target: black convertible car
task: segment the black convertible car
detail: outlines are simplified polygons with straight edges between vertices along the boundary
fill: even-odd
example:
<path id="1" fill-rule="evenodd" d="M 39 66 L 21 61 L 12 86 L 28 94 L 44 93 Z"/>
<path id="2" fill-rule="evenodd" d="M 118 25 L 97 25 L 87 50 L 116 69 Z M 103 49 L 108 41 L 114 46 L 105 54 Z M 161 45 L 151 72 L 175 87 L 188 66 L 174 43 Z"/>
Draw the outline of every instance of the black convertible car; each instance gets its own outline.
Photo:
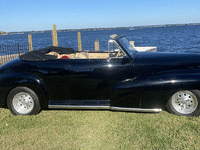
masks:
<path id="1" fill-rule="evenodd" d="M 0 106 L 9 108 L 13 115 L 34 115 L 38 113 L 43 109 L 96 109 L 141 112 L 160 112 L 166 109 L 173 114 L 185 116 L 200 116 L 200 54 L 176 53 L 140 52 L 135 50 L 124 36 L 117 36 L 108 41 L 108 51 L 87 51 L 81 52 L 75 51 L 71 48 L 51 47 L 46 48 L 29 52 L 7 63 L 0 67 Z"/>

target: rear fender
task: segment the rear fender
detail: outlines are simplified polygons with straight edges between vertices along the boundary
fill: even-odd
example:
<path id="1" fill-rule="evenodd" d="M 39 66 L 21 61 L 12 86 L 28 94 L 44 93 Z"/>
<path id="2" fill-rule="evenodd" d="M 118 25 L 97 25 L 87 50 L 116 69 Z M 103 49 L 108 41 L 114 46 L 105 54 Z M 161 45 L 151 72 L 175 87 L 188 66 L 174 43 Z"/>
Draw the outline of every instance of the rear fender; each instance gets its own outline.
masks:
<path id="1" fill-rule="evenodd" d="M 2 99 L 4 99 L 6 105 L 6 102 L 7 96 L 12 89 L 18 86 L 25 86 L 30 88 L 35 91 L 41 101 L 40 100 L 41 106 L 46 107 L 48 98 L 48 92 L 46 87 L 42 79 L 36 75 L 28 73 L 12 73 L 14 74 L 10 74 L 6 75 L 4 74 L 0 76 L 0 85 L 2 90 L 0 91 L 3 91 L 2 96 L 3 96 Z"/>

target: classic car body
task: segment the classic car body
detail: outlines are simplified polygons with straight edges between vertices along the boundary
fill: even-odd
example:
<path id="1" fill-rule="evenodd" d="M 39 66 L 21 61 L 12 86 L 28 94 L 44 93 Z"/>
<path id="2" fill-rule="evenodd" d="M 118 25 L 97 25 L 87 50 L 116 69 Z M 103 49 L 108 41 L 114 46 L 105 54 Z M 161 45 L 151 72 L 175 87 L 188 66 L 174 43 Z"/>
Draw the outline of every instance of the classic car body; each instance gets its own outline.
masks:
<path id="1" fill-rule="evenodd" d="M 156 112 L 160 112 L 166 109 L 172 113 L 179 115 L 192 116 L 196 116 L 200 115 L 200 54 L 163 53 L 147 52 L 138 52 L 132 47 L 124 36 L 118 36 L 108 41 L 108 51 L 90 51 L 78 52 L 69 48 L 51 47 L 40 50 L 30 52 L 23 55 L 19 58 L 11 61 L 0 67 L 0 103 L 1 107 L 8 107 L 14 115 L 30 115 L 37 114 L 42 109 L 99 109 L 125 111 Z"/>

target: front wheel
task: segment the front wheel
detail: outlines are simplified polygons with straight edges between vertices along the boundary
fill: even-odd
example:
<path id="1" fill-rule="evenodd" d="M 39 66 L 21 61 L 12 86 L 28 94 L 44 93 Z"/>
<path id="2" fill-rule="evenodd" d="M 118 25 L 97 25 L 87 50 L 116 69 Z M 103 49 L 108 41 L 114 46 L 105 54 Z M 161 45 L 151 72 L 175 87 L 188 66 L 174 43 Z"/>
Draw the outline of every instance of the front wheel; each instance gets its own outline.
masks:
<path id="1" fill-rule="evenodd" d="M 39 113 L 40 109 L 39 99 L 34 91 L 26 87 L 17 87 L 13 89 L 12 89 L 9 94 L 7 99 L 7 103 L 8 107 L 12 114 L 17 115 L 34 115 L 38 113 Z"/>
<path id="2" fill-rule="evenodd" d="M 196 90 L 190 90 L 192 91 L 186 90 L 182 90 L 184 91 L 179 91 L 173 94 L 169 100 L 167 104 L 167 107 L 168 111 L 174 114 L 182 116 L 199 116 L 200 114 L 200 92 Z"/>

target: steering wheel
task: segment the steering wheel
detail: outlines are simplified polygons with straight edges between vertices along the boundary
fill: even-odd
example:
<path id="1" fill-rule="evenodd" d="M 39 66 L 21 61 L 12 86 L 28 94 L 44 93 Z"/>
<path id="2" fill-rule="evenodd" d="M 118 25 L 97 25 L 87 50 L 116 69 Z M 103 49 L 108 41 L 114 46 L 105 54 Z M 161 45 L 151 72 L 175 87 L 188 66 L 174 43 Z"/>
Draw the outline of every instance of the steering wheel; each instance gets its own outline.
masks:
<path id="1" fill-rule="evenodd" d="M 116 56 L 117 57 L 122 56 L 119 54 L 123 54 L 120 49 L 119 50 Z"/>

